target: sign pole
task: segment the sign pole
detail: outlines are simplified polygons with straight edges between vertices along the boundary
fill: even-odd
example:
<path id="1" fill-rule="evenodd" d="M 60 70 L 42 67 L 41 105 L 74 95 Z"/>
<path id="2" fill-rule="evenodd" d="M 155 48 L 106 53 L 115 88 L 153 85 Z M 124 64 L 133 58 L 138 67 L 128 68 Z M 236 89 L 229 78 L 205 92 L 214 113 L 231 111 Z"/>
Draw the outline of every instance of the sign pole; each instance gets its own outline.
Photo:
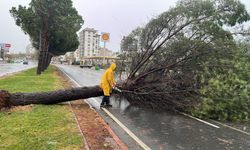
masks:
<path id="1" fill-rule="evenodd" d="M 108 33 L 102 33 L 101 38 L 102 42 L 103 40 L 104 45 L 104 49 L 106 49 L 106 42 L 109 42 L 110 36 L 110 34 Z"/>

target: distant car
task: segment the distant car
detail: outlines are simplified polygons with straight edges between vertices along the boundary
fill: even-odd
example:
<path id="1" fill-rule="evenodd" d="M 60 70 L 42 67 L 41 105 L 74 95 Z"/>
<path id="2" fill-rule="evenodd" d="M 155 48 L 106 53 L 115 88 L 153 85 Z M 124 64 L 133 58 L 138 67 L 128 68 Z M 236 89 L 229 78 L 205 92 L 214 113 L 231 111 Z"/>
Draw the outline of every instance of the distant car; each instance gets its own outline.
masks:
<path id="1" fill-rule="evenodd" d="M 28 61 L 23 61 L 24 66 L 25 65 L 28 65 Z"/>
<path id="2" fill-rule="evenodd" d="M 80 65 L 80 68 L 89 68 L 89 69 L 94 66 L 91 65 Z"/>

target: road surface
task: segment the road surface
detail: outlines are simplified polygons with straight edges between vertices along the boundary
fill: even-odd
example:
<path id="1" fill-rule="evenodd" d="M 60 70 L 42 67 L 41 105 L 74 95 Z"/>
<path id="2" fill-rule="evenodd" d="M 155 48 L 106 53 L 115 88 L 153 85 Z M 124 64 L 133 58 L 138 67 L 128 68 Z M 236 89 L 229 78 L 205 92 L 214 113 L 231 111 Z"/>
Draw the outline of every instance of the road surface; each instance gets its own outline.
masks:
<path id="1" fill-rule="evenodd" d="M 138 108 L 129 105 L 129 103 L 125 100 L 117 100 L 112 97 L 111 103 L 114 107 L 107 110 L 124 125 L 150 149 L 159 150 L 232 150 L 250 150 L 250 135 L 248 132 L 234 128 L 209 120 L 208 121 L 198 120 L 189 116 L 181 114 L 177 114 L 166 112 L 160 112 Z M 84 70 L 78 66 L 61 65 L 57 65 L 60 69 L 66 73 L 69 77 L 82 86 L 90 86 L 99 84 L 103 70 L 99 71 L 84 68 Z M 141 145 L 134 140 L 103 111 L 101 111 L 99 107 L 102 98 L 92 98 L 87 100 L 105 120 L 119 137 L 127 145 L 129 149 L 143 149 Z M 249 128 L 249 124 L 243 128 Z"/>
<path id="2" fill-rule="evenodd" d="M 0 63 L 0 76 L 3 76 L 14 72 L 18 72 L 26 69 L 32 68 L 36 66 L 36 63 L 29 62 L 29 64 L 28 65 L 24 65 L 21 63 Z"/>

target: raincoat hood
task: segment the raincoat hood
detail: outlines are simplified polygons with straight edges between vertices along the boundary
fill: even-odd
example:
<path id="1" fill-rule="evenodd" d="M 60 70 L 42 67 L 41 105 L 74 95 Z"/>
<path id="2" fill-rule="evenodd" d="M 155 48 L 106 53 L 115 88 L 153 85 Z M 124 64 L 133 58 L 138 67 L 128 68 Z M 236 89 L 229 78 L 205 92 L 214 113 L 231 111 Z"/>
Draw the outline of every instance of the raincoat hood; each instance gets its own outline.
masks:
<path id="1" fill-rule="evenodd" d="M 112 69 L 114 71 L 116 67 L 116 65 L 117 64 L 113 63 L 110 65 L 110 69 Z"/>

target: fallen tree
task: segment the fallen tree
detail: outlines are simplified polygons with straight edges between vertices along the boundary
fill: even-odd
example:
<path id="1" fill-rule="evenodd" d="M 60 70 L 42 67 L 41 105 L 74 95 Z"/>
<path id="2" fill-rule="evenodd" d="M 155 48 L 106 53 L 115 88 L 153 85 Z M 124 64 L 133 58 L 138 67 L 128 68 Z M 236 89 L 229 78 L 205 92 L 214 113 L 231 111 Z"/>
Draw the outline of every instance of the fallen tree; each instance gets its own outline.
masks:
<path id="1" fill-rule="evenodd" d="M 134 30 L 130 35 L 123 39 L 122 49 L 124 53 L 125 62 L 128 64 L 125 69 L 128 73 L 126 80 L 124 80 L 120 88 L 125 92 L 121 94 L 133 104 L 144 107 L 149 107 L 155 109 L 171 109 L 184 111 L 199 104 L 204 93 L 200 89 L 207 84 L 209 77 L 205 75 L 208 67 L 210 72 L 216 71 L 227 73 L 232 66 L 223 61 L 233 59 L 236 53 L 237 46 L 234 33 L 234 28 L 243 29 L 242 27 L 236 27 L 244 22 L 247 22 L 250 18 L 243 4 L 238 1 L 230 0 L 224 0 L 220 1 L 214 0 L 205 1 L 193 0 L 182 0 L 177 3 L 176 7 L 172 8 L 158 16 L 154 18 L 147 24 Z"/>
<path id="2" fill-rule="evenodd" d="M 233 58 L 237 45 L 234 39 L 234 34 L 228 29 L 244 22 L 248 21 L 250 17 L 243 4 L 235 0 L 212 0 L 208 1 L 190 0 L 182 0 L 177 3 L 176 7 L 172 8 L 153 19 L 145 26 L 137 29 L 124 39 L 122 47 L 125 52 L 125 60 L 122 64 L 126 64 L 126 66 L 118 66 L 118 68 L 124 68 L 126 73 L 128 74 L 127 78 L 117 86 L 123 91 L 118 96 L 123 96 L 133 105 L 158 109 L 185 110 L 198 104 L 202 95 L 200 88 L 202 84 L 206 84 L 207 80 L 202 72 L 209 66 L 211 72 L 215 68 L 218 70 L 225 68 L 224 61 L 220 60 Z M 50 104 L 82 98 L 86 98 L 103 95 L 98 87 L 92 88 L 86 87 L 78 90 L 70 89 L 67 95 L 68 90 L 65 91 L 44 93 L 28 93 L 10 94 L 2 91 L 2 99 L 3 106 L 16 105 L 22 105 L 30 103 Z M 40 94 L 44 96 L 43 98 L 39 98 Z M 57 97 L 52 95 L 57 92 Z M 223 26 L 227 26 L 226 30 Z"/>
<path id="3" fill-rule="evenodd" d="M 99 86 L 94 86 L 92 87 L 81 87 L 69 89 L 53 91 L 48 92 L 28 93 L 10 93 L 7 91 L 1 90 L 0 93 L 0 109 L 3 108 L 7 108 L 13 106 L 23 105 L 36 104 L 53 104 L 70 101 L 86 98 L 102 96 L 104 94 L 103 93 Z"/>

